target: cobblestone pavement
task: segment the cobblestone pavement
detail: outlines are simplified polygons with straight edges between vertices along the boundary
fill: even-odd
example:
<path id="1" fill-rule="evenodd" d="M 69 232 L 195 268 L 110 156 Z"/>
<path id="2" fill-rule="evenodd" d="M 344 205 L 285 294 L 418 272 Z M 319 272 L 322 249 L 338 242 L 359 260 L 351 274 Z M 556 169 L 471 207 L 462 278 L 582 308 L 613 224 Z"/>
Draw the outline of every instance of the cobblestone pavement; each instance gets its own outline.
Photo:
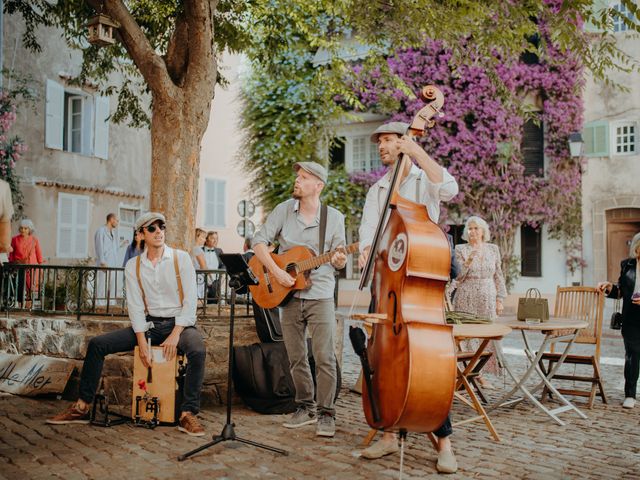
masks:
<path id="1" fill-rule="evenodd" d="M 0 477 L 10 479 L 86 479 L 187 479 L 195 478 L 242 479 L 248 478 L 325 479 L 399 479 L 399 454 L 372 461 L 358 458 L 358 446 L 368 431 L 361 409 L 361 397 L 343 388 L 337 407 L 337 433 L 334 439 L 319 439 L 313 426 L 291 431 L 281 427 L 284 416 L 265 416 L 254 413 L 241 406 L 234 407 L 233 418 L 238 436 L 289 450 L 287 457 L 235 442 L 225 442 L 202 452 L 183 462 L 175 460 L 178 455 L 205 443 L 210 438 L 191 438 L 170 427 L 160 427 L 153 431 L 123 425 L 107 428 L 80 425 L 52 426 L 44 424 L 44 419 L 65 407 L 67 402 L 48 399 L 31 399 L 6 395 L 0 397 Z M 447 477 L 455 479 L 498 478 L 533 479 L 640 479 L 640 407 L 630 410 L 621 410 L 622 392 L 622 348 L 618 333 L 606 331 L 603 356 L 608 359 L 603 368 L 610 404 L 605 406 L 598 400 L 592 410 L 584 409 L 589 419 L 584 420 L 569 411 L 560 415 L 567 425 L 559 426 L 526 403 L 494 412 L 491 416 L 502 439 L 500 443 L 493 441 L 482 423 L 473 423 L 455 427 L 452 439 L 460 468 L 458 473 Z M 404 475 L 405 479 L 438 478 L 434 465 L 436 455 L 425 435 L 409 434 L 405 450 Z M 225 419 L 225 409 L 205 410 L 201 418 L 209 435 L 219 434 Z M 512 333 L 505 342 L 509 362 L 521 369 L 524 365 L 519 337 Z M 357 369 L 352 351 L 347 345 L 343 367 L 345 388 L 355 382 Z M 456 400 L 452 413 L 454 421 L 470 416 L 471 411 Z M 495 377 L 493 383 L 501 389 L 507 382 Z M 501 390 L 493 390 L 490 397 L 497 398 Z"/>

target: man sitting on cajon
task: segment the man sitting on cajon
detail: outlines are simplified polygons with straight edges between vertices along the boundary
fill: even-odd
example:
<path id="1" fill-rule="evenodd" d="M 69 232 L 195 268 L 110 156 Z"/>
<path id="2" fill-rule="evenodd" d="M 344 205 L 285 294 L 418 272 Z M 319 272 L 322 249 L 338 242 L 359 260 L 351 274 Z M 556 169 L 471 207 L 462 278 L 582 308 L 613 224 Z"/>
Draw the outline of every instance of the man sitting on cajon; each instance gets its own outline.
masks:
<path id="1" fill-rule="evenodd" d="M 193 436 L 203 436 L 205 432 L 195 416 L 199 411 L 200 396 L 204 375 L 205 347 L 201 335 L 195 327 L 196 319 L 196 280 L 194 267 L 188 253 L 165 245 L 166 218 L 160 213 L 148 212 L 137 219 L 135 228 L 144 235 L 145 251 L 139 256 L 129 260 L 125 268 L 128 313 L 132 327 L 118 330 L 92 338 L 89 343 L 81 374 L 79 399 L 65 411 L 46 421 L 50 424 L 89 423 L 89 409 L 97 389 L 106 355 L 133 350 L 137 344 L 141 362 L 148 368 L 151 364 L 152 357 L 145 336 L 147 329 L 152 344 L 162 346 L 165 359 L 169 361 L 174 359 L 178 349 L 187 356 L 187 365 L 178 430 Z"/>

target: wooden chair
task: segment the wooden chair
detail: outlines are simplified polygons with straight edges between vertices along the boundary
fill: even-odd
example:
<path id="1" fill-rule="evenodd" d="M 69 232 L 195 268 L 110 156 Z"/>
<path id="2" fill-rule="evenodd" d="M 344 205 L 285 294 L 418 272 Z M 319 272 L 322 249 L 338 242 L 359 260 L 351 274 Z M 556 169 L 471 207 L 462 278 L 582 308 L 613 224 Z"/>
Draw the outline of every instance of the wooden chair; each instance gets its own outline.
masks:
<path id="1" fill-rule="evenodd" d="M 563 364 L 574 365 L 574 369 L 579 365 L 586 365 L 591 367 L 593 372 L 591 376 L 572 374 L 558 373 L 554 375 L 554 379 L 590 384 L 591 388 L 586 390 L 581 390 L 573 388 L 557 388 L 560 393 L 565 394 L 588 397 L 588 407 L 592 408 L 596 396 L 600 396 L 603 402 L 608 404 L 603 385 L 600 368 L 600 347 L 603 319 L 604 295 L 597 288 L 580 286 L 574 287 L 557 287 L 554 317 L 572 318 L 586 321 L 589 323 L 588 327 L 580 331 L 574 343 L 593 345 L 594 351 L 592 355 L 569 354 L 565 359 Z M 547 375 L 562 356 L 554 351 L 552 345 L 551 352 L 544 353 L 540 361 L 540 366 Z M 543 398 L 550 393 L 545 386 L 543 393 Z M 545 369 L 544 361 L 548 362 Z"/>

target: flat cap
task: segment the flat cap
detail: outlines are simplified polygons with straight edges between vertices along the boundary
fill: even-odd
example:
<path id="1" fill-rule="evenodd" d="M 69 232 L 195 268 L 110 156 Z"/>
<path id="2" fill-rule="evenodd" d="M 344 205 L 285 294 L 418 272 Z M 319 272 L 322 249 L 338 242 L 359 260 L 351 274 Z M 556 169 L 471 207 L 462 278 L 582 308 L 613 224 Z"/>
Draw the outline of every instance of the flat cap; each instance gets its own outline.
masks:
<path id="1" fill-rule="evenodd" d="M 136 231 L 144 227 L 146 227 L 159 220 L 163 223 L 166 223 L 166 219 L 161 213 L 155 212 L 146 212 L 137 219 L 135 225 L 135 229 Z"/>
<path id="2" fill-rule="evenodd" d="M 315 162 L 296 162 L 293 167 L 296 172 L 301 169 L 319 178 L 322 182 L 326 184 L 328 176 L 327 171 L 323 166 Z"/>
<path id="3" fill-rule="evenodd" d="M 409 124 L 402 122 L 389 122 L 378 127 L 373 133 L 370 137 L 371 143 L 377 143 L 379 135 L 385 133 L 391 133 L 400 135 L 404 135 L 408 132 Z"/>

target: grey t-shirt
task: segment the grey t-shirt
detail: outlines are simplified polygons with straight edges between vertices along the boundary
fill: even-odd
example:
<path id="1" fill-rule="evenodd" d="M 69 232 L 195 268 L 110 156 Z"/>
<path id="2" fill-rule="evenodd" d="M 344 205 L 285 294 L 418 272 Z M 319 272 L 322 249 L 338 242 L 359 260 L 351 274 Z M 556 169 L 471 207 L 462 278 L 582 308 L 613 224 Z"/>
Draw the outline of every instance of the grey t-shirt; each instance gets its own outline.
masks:
<path id="1" fill-rule="evenodd" d="M 279 253 L 283 253 L 295 246 L 304 246 L 311 249 L 317 256 L 318 252 L 320 213 L 321 208 L 319 208 L 314 221 L 307 226 L 299 215 L 299 202 L 293 198 L 278 205 L 271 213 L 253 239 L 252 245 L 261 244 L 279 243 Z M 335 285 L 334 268 L 330 263 L 326 263 L 310 272 L 311 285 L 309 289 L 296 292 L 294 296 L 304 299 L 326 299 L 333 298 Z M 333 207 L 328 207 L 324 251 L 325 253 L 345 245 L 345 230 L 344 215 Z"/>

